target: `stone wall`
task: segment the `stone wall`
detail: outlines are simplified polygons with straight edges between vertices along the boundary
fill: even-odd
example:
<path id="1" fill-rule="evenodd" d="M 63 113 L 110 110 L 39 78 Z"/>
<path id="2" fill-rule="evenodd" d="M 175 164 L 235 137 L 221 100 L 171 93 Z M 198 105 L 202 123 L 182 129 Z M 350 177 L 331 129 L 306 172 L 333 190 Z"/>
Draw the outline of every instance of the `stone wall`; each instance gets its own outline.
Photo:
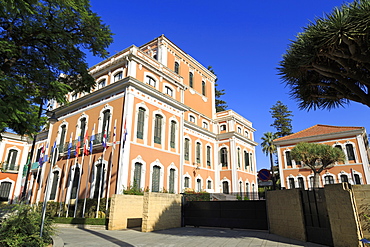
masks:
<path id="1" fill-rule="evenodd" d="M 363 234 L 363 237 L 370 239 L 370 185 L 353 185 L 352 188 L 354 195 L 357 212 L 359 216 L 359 219 Z"/>
<path id="2" fill-rule="evenodd" d="M 348 188 L 348 183 L 343 183 L 341 184 L 325 185 L 325 196 L 327 205 L 327 209 L 330 222 L 334 246 L 338 247 L 357 246 L 362 246 L 359 241 L 361 238 L 361 232 L 356 211 L 355 203 L 354 203 L 352 190 Z"/>
<path id="3" fill-rule="evenodd" d="M 269 228 L 271 233 L 286 237 L 303 241 L 307 241 L 306 240 L 303 211 L 300 193 L 299 189 L 289 189 L 291 190 L 286 190 L 268 191 L 266 199 L 267 199 L 267 208 L 269 224 Z"/>
<path id="4" fill-rule="evenodd" d="M 137 195 L 122 195 L 114 194 L 111 199 L 111 204 L 110 208 L 109 217 L 108 230 L 115 230 L 126 229 L 131 222 L 131 226 L 139 225 L 143 216 L 143 205 L 144 197 Z M 135 222 L 132 224 L 133 220 Z"/>
<path id="5" fill-rule="evenodd" d="M 144 195 L 142 231 L 147 232 L 158 230 L 181 227 L 181 203 L 182 195 L 178 194 L 154 193 L 146 192 Z"/>

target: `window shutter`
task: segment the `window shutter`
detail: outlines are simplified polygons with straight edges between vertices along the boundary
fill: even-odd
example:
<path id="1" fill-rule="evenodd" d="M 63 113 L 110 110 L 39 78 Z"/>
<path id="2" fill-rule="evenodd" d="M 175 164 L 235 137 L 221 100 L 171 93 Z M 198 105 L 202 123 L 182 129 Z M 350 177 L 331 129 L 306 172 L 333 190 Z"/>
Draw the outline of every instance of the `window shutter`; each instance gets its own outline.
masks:
<path id="1" fill-rule="evenodd" d="M 159 188 L 160 184 L 159 186 L 160 174 L 160 168 L 159 166 L 155 166 L 153 167 L 152 180 L 152 192 L 159 192 Z"/>

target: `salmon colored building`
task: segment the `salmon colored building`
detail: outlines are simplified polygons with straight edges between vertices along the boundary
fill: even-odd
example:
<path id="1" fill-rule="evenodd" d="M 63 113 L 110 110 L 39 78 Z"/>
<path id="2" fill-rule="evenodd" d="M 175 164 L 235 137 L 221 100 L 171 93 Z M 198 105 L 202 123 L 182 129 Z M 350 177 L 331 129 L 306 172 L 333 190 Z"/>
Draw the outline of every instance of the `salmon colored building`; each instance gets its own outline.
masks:
<path id="1" fill-rule="evenodd" d="M 96 87 L 89 93 L 71 93 L 67 95 L 69 103 L 65 105 L 51 103 L 51 109 L 56 115 L 58 122 L 51 124 L 46 139 L 36 143 L 28 190 L 28 194 L 31 202 L 43 201 L 46 193 L 48 200 L 68 203 L 75 199 L 110 197 L 114 194 L 122 194 L 124 189 L 135 187 L 145 191 L 179 193 L 189 188 L 195 191 L 206 191 L 214 193 L 257 192 L 257 180 L 254 132 L 251 122 L 232 110 L 215 113 L 215 75 L 163 35 L 139 47 L 133 45 L 90 68 L 90 74 L 96 79 Z M 40 168 L 37 164 L 38 160 L 45 161 Z"/>
<path id="2" fill-rule="evenodd" d="M 290 156 L 290 152 L 298 142 L 309 142 L 326 144 L 344 151 L 346 158 L 345 162 L 336 163 L 335 165 L 323 171 L 320 175 L 320 186 L 327 184 L 331 184 L 345 182 L 352 184 L 370 184 L 370 168 L 369 164 L 370 150 L 368 144 L 368 140 L 365 128 L 361 127 L 347 127 L 323 125 L 319 124 L 288 136 L 283 137 L 273 140 L 277 147 L 280 177 L 281 177 L 281 186 L 288 189 L 295 188 L 302 188 L 307 189 L 312 188 L 313 178 L 313 174 L 310 168 L 306 166 L 299 161 L 292 160 Z"/>

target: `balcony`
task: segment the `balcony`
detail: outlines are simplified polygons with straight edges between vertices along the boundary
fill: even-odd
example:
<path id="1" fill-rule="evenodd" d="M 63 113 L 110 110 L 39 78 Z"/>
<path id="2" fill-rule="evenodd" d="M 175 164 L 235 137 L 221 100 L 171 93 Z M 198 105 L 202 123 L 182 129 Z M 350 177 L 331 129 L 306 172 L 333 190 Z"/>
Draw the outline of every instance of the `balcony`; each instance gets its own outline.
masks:
<path id="1" fill-rule="evenodd" d="M 103 133 L 99 133 L 95 135 L 95 139 L 93 141 L 93 149 L 98 148 L 102 146 L 103 137 Z M 66 142 L 66 143 L 58 145 L 57 146 L 58 150 L 60 155 L 67 155 L 68 151 L 68 147 L 70 146 L 69 142 Z M 73 142 L 72 140 L 71 153 L 72 154 L 76 153 L 75 152 L 78 141 L 79 140 L 74 140 Z M 84 139 L 81 139 L 80 142 L 80 149 L 83 149 L 85 144 L 84 141 Z M 111 136 L 110 132 L 108 132 L 106 142 L 110 142 L 110 138 Z M 88 137 L 89 143 L 90 146 L 90 142 L 91 136 Z"/>
<path id="2" fill-rule="evenodd" d="M 14 164 L 9 164 L 5 162 L 0 165 L 1 167 L 1 171 L 4 172 L 8 172 L 12 173 L 17 172 L 19 171 L 19 167 L 21 166 Z"/>

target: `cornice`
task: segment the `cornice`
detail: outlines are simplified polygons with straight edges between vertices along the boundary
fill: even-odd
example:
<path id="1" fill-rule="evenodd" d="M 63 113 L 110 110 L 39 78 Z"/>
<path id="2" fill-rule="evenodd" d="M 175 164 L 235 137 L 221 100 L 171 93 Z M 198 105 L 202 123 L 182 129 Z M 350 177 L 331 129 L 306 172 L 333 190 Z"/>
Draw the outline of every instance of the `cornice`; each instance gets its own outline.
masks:
<path id="1" fill-rule="evenodd" d="M 278 141 L 274 141 L 273 143 L 279 146 L 296 144 L 300 142 L 316 142 L 324 140 L 332 140 L 346 137 L 351 136 L 354 138 L 358 135 L 363 134 L 364 130 L 365 129 L 355 129 L 357 130 L 353 130 L 338 132 L 327 134 L 316 135 L 312 136 L 296 138 L 292 139 Z"/>
<path id="2" fill-rule="evenodd" d="M 245 137 L 234 131 L 230 132 L 229 132 L 218 134 L 217 135 L 216 139 L 219 140 L 225 139 L 229 139 L 233 137 L 237 137 L 236 138 L 241 140 L 253 146 L 257 146 L 258 144 L 258 143 L 252 140 Z"/>

